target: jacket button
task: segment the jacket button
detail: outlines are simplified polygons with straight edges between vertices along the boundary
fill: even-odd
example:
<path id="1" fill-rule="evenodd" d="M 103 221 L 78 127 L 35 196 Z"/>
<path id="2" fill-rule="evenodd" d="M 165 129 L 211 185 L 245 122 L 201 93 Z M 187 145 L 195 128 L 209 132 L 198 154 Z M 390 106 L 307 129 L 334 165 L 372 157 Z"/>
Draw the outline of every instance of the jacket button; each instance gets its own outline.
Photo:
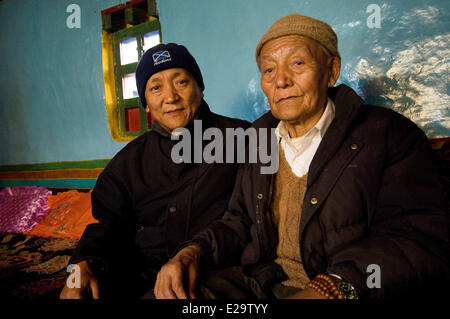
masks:
<path id="1" fill-rule="evenodd" d="M 358 145 L 357 144 L 353 144 L 350 146 L 352 150 L 356 150 L 358 147 Z"/>
<path id="2" fill-rule="evenodd" d="M 263 194 L 262 193 L 258 193 L 257 196 L 258 199 L 262 199 L 263 198 Z"/>
<path id="3" fill-rule="evenodd" d="M 175 206 L 171 206 L 169 209 L 170 214 L 171 213 L 175 213 L 176 211 L 176 207 Z"/>
<path id="4" fill-rule="evenodd" d="M 314 205 L 317 204 L 318 201 L 316 197 L 312 197 L 310 201 L 310 203 Z"/>

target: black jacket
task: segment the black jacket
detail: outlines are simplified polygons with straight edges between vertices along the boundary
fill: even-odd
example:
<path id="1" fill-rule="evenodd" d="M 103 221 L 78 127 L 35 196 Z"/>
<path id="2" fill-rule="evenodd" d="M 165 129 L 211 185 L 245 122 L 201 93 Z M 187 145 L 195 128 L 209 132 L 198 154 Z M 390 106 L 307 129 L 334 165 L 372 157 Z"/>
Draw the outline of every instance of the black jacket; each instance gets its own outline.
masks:
<path id="1" fill-rule="evenodd" d="M 172 147 L 180 141 L 171 140 L 170 135 L 155 122 L 152 129 L 129 143 L 111 160 L 99 177 L 92 193 L 92 214 L 100 222 L 88 225 L 80 240 L 70 263 L 74 263 L 88 259 L 100 262 L 101 268 L 107 272 L 114 268 L 120 273 L 125 273 L 122 267 L 132 268 L 140 272 L 143 268 L 158 271 L 174 252 L 180 243 L 189 239 L 212 221 L 221 217 L 226 209 L 235 181 L 238 164 L 174 163 L 171 158 Z M 225 128 L 250 127 L 249 122 L 213 114 L 203 100 L 196 118 L 202 120 L 203 131 L 211 126 L 220 129 L 225 137 Z M 188 128 L 194 138 L 192 121 Z"/>
<path id="2" fill-rule="evenodd" d="M 445 199 L 438 187 L 438 176 L 430 146 L 424 133 L 413 123 L 402 116 L 388 109 L 362 104 L 360 97 L 348 87 L 342 85 L 329 90 L 329 95 L 336 105 L 336 116 L 327 131 L 309 167 L 307 189 L 304 199 L 299 231 L 299 241 L 304 268 L 311 279 L 320 273 L 336 273 L 354 285 L 362 297 L 395 297 L 418 293 L 426 295 L 449 279 L 449 220 Z M 280 266 L 273 262 L 276 254 L 277 232 L 270 220 L 270 186 L 274 175 L 260 175 L 260 164 L 246 164 L 240 168 L 232 198 L 227 211 L 222 220 L 214 222 L 211 226 L 194 237 L 193 242 L 200 246 L 203 263 L 222 267 L 241 263 L 247 275 L 255 278 L 268 293 L 274 282 L 282 282 L 286 277 Z M 372 272 L 368 266 L 373 264 L 379 265 L 381 270 L 381 288 L 369 289 L 365 281 Z M 253 123 L 254 128 L 277 127 L 278 121 L 269 112 Z"/>

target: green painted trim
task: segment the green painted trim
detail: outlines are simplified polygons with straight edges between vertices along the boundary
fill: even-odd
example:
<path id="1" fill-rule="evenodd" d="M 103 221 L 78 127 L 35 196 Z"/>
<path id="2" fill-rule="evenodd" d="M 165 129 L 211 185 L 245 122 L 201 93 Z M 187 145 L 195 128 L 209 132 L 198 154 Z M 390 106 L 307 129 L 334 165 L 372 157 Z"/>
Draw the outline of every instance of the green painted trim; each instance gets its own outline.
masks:
<path id="1" fill-rule="evenodd" d="M 139 107 L 140 109 L 144 109 L 140 106 L 139 99 L 140 98 L 133 98 L 129 99 L 124 99 L 123 102 L 123 107 L 126 108 L 135 107 Z"/>
<path id="2" fill-rule="evenodd" d="M 5 165 L 0 165 L 0 172 L 6 172 L 29 171 L 56 170 L 61 169 L 82 169 L 105 168 L 111 159 L 96 159 L 98 160 L 74 161 L 69 161 L 55 162 L 32 164 L 27 164 Z"/>
<path id="3" fill-rule="evenodd" d="M 127 74 L 131 74 L 136 72 L 136 70 L 138 63 L 136 62 L 132 63 L 123 65 L 120 66 L 121 70 L 121 74 L 122 76 Z"/>
<path id="4" fill-rule="evenodd" d="M 67 179 L 65 180 L 0 180 L 0 187 L 5 187 L 28 186 L 38 186 L 50 188 L 69 188 L 86 189 L 90 189 L 94 187 L 96 183 L 97 179 Z"/>
<path id="5" fill-rule="evenodd" d="M 119 40 L 120 40 L 141 35 L 145 33 L 158 30 L 159 32 L 161 28 L 161 26 L 159 20 L 153 20 L 151 21 L 145 22 L 132 27 L 123 29 L 116 32 L 115 33 L 117 36 Z"/>

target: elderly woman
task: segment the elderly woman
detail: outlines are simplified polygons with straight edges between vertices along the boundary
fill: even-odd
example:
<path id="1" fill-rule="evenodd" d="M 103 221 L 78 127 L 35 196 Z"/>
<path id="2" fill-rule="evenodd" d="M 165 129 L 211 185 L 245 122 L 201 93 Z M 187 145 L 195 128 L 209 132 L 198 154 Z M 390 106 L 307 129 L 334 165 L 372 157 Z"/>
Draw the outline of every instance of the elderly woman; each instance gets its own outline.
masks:
<path id="1" fill-rule="evenodd" d="M 153 117 L 152 129 L 129 143 L 112 159 L 99 177 L 92 194 L 92 214 L 99 221 L 87 227 L 70 261 L 80 272 L 79 287 L 67 284 L 61 293 L 60 298 L 139 298 L 152 289 L 159 269 L 175 253 L 178 246 L 224 213 L 233 189 L 238 163 L 196 163 L 174 160 L 170 154 L 175 142 L 171 138 L 171 133 L 178 128 L 193 130 L 194 122 L 200 120 L 204 128 L 215 127 L 225 135 L 226 128 L 247 128 L 251 123 L 237 119 L 228 118 L 211 112 L 203 94 L 204 86 L 202 74 L 194 58 L 183 45 L 170 43 L 157 45 L 145 52 L 137 67 L 136 82 L 141 104 Z"/>

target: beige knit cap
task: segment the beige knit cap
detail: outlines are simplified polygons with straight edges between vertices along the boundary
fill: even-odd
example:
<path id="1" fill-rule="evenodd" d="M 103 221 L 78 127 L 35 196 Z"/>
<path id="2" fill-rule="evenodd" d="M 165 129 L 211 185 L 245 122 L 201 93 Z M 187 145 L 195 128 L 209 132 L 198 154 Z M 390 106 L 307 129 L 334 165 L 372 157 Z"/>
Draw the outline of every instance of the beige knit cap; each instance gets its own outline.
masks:
<path id="1" fill-rule="evenodd" d="M 305 36 L 317 41 L 327 49 L 334 56 L 340 57 L 338 50 L 337 37 L 334 31 L 327 23 L 304 15 L 294 13 L 278 19 L 267 31 L 262 37 L 257 46 L 255 56 L 257 61 L 264 44 L 273 39 L 289 35 L 296 35 Z"/>

